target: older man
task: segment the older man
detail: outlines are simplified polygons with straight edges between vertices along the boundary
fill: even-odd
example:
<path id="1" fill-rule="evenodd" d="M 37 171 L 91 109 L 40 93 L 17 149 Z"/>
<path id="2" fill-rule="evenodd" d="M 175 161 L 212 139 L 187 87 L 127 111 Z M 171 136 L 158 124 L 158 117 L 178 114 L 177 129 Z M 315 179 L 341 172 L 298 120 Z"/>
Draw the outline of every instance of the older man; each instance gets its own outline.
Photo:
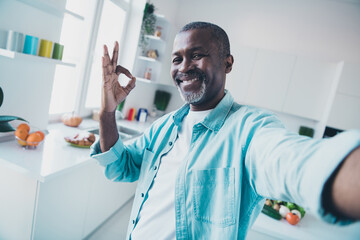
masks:
<path id="1" fill-rule="evenodd" d="M 116 65 L 119 47 L 116 42 L 111 60 L 106 46 L 104 45 L 102 105 L 100 116 L 100 141 L 93 145 L 91 155 L 106 168 L 106 177 L 114 181 L 139 181 L 135 197 L 128 230 L 128 238 L 135 239 L 243 239 L 259 213 L 266 197 L 299 203 L 320 217 L 331 222 L 347 223 L 360 218 L 360 131 L 350 131 L 328 140 L 316 140 L 289 132 L 275 116 L 264 110 L 235 103 L 230 93 L 225 90 L 226 75 L 232 70 L 234 60 L 230 52 L 229 40 L 224 30 L 214 24 L 202 22 L 196 22 L 185 25 L 176 36 L 173 47 L 171 73 L 173 80 L 186 104 L 176 111 L 166 115 L 158 120 L 139 138 L 134 142 L 124 145 L 119 138 L 115 120 L 115 108 L 130 92 L 135 86 L 135 79 L 128 70 Z M 126 87 L 119 86 L 118 78 L 121 73 L 132 79 Z"/>

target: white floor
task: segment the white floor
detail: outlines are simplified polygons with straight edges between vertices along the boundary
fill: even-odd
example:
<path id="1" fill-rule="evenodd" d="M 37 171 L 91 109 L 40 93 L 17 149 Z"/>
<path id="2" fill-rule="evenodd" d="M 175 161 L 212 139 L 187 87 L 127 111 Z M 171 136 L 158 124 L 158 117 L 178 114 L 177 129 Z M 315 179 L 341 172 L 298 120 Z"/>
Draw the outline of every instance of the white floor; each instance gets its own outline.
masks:
<path id="1" fill-rule="evenodd" d="M 129 222 L 133 198 L 132 198 L 110 218 L 94 232 L 84 240 L 121 240 L 126 238 L 127 227 Z M 250 230 L 247 235 L 246 240 L 274 240 L 275 238 Z"/>

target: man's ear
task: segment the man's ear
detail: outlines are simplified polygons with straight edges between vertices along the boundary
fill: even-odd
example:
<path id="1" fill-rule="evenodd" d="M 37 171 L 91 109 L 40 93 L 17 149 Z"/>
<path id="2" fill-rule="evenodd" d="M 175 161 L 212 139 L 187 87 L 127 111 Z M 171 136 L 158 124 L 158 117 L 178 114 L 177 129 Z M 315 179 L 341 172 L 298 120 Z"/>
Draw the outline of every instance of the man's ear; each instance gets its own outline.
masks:
<path id="1" fill-rule="evenodd" d="M 230 55 L 226 57 L 225 62 L 225 67 L 226 65 L 225 72 L 226 74 L 231 72 L 234 61 L 234 59 L 232 55 Z"/>

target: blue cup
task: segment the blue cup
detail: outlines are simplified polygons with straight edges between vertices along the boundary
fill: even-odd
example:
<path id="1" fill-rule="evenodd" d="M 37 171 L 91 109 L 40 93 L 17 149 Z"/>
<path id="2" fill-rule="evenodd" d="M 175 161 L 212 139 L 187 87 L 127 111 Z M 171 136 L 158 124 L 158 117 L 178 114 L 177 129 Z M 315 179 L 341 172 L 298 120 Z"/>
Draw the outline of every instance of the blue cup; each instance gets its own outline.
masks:
<path id="1" fill-rule="evenodd" d="M 30 36 L 31 35 L 26 35 L 25 40 L 24 46 L 23 53 L 32 55 L 36 55 L 37 51 L 38 41 L 38 37 Z"/>

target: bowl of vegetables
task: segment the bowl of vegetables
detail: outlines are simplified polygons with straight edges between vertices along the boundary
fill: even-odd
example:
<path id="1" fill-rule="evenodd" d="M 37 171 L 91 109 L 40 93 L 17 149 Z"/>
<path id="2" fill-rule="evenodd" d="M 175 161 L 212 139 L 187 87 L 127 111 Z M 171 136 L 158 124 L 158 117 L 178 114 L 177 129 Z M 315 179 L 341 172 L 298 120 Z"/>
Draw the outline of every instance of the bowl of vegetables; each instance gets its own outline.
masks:
<path id="1" fill-rule="evenodd" d="M 298 224 L 303 217 L 304 217 L 306 212 L 305 211 L 302 207 L 294 203 L 277 200 L 266 199 L 262 212 L 272 218 L 277 220 L 286 219 L 289 224 L 294 225 Z"/>

